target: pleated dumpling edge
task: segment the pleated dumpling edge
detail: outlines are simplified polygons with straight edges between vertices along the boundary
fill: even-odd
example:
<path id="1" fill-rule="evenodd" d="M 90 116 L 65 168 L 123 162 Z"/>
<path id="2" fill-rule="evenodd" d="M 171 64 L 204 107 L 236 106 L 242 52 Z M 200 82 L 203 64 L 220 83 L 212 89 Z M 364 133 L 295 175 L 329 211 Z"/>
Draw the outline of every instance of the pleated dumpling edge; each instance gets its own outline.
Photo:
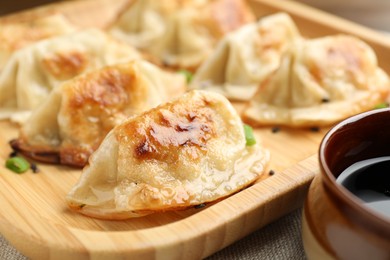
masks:
<path id="1" fill-rule="evenodd" d="M 389 76 L 379 67 L 376 55 L 373 49 L 363 41 L 355 37 L 347 35 L 334 35 L 297 42 L 283 56 L 281 66 L 262 83 L 254 96 L 248 103 L 242 114 L 243 120 L 255 126 L 276 125 L 281 125 L 293 127 L 310 127 L 330 125 L 355 114 L 374 109 L 376 105 L 387 101 L 390 90 L 390 83 Z"/>
<path id="2" fill-rule="evenodd" d="M 162 66 L 177 69 L 184 69 L 195 71 L 202 62 L 209 56 L 219 39 L 228 32 L 232 31 L 249 22 L 254 21 L 255 17 L 248 3 L 244 0 L 193 0 L 189 1 L 175 0 L 158 1 L 150 0 L 136 0 L 129 5 L 119 17 L 109 30 L 113 36 L 126 42 L 148 54 L 152 61 Z"/>
<path id="3" fill-rule="evenodd" d="M 182 94 L 186 88 L 185 78 L 182 74 L 164 71 L 154 65 L 142 60 L 134 60 L 134 61 L 107 66 L 83 74 L 63 83 L 52 91 L 44 102 L 36 109 L 32 113 L 28 120 L 22 125 L 18 137 L 10 142 L 12 149 L 38 161 L 81 167 L 86 164 L 89 156 L 99 145 L 106 135 L 113 127 L 129 117 L 141 113 Z"/>
<path id="4" fill-rule="evenodd" d="M 220 41 L 214 51 L 195 73 L 190 86 L 193 89 L 201 89 L 214 91 L 222 94 L 231 100 L 246 101 L 250 99 L 255 93 L 261 83 L 280 66 L 281 58 L 294 42 L 302 40 L 300 33 L 292 18 L 286 13 L 282 12 L 263 17 L 257 21 L 243 26 L 235 31 L 229 33 Z"/>
<path id="5" fill-rule="evenodd" d="M 39 41 L 15 52 L 11 56 L 0 75 L 0 119 L 10 119 L 19 123 L 23 123 L 30 113 L 45 100 L 50 92 L 55 88 L 62 83 L 86 72 L 106 66 L 138 59 L 142 59 L 142 55 L 134 48 L 113 38 L 105 32 L 96 28 L 89 28 Z"/>
<path id="6" fill-rule="evenodd" d="M 68 194 L 67 201 L 70 208 L 88 216 L 106 219 L 124 219 L 153 213 L 187 208 L 219 200 L 244 188 L 256 181 L 266 169 L 269 159 L 269 152 L 259 143 L 252 146 L 247 146 L 242 121 L 232 105 L 220 94 L 197 90 L 187 93 L 174 101 L 161 105 L 142 114 L 131 118 L 113 129 L 106 137 L 99 148 L 91 157 L 78 182 Z"/>

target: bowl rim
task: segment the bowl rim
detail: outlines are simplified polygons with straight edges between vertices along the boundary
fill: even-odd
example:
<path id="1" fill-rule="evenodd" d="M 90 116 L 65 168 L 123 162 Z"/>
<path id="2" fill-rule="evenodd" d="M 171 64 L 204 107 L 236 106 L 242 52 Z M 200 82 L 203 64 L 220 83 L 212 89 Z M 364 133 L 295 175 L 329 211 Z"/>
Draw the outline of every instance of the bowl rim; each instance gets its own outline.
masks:
<path id="1" fill-rule="evenodd" d="M 378 213 L 362 203 L 361 201 L 343 186 L 336 183 L 336 179 L 329 167 L 326 159 L 325 152 L 329 141 L 333 135 L 345 126 L 356 122 L 368 117 L 381 113 L 388 113 L 390 118 L 390 108 L 380 108 L 357 114 L 347 118 L 333 126 L 324 136 L 320 144 L 318 156 L 319 157 L 320 173 L 323 184 L 330 189 L 333 194 L 351 208 L 353 211 L 358 212 L 362 219 L 369 222 L 376 230 L 380 230 L 382 234 L 384 233 L 390 240 L 390 217 L 388 217 L 383 214 Z"/>

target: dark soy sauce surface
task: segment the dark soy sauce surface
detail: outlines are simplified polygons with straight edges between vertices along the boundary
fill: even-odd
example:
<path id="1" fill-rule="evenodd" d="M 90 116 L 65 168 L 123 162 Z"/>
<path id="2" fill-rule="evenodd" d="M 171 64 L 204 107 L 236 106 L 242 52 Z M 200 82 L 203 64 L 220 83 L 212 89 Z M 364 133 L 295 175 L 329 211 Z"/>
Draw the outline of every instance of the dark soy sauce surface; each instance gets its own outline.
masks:
<path id="1" fill-rule="evenodd" d="M 390 217 L 390 156 L 385 156 L 366 160 L 355 163 L 343 171 L 337 179 L 336 182 L 344 186 L 353 194 L 364 202 L 364 204 L 374 210 L 379 212 L 388 217 Z"/>

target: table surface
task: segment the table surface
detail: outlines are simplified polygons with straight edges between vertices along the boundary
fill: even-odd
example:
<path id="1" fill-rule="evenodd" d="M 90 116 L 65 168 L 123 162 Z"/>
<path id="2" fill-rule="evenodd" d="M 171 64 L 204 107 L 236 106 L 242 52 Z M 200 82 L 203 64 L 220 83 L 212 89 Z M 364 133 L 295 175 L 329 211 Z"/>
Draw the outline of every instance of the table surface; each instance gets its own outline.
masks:
<path id="1" fill-rule="evenodd" d="M 224 249 L 207 258 L 208 260 L 227 259 L 306 259 L 301 238 L 301 219 L 302 209 L 298 209 L 276 221 L 255 232 Z M 390 32 L 390 15 L 388 15 L 390 8 L 390 2 L 386 0 L 366 0 L 350 1 L 298 0 L 300 1 L 353 21 L 378 30 Z M 15 1 L 20 3 L 16 5 L 14 0 L 12 5 L 9 5 L 10 1 L 3 1 L 0 5 L 0 15 L 48 2 L 48 1 L 40 0 L 42 1 Z M 27 259 L 6 241 L 0 234 L 0 259 L 14 260 Z"/>

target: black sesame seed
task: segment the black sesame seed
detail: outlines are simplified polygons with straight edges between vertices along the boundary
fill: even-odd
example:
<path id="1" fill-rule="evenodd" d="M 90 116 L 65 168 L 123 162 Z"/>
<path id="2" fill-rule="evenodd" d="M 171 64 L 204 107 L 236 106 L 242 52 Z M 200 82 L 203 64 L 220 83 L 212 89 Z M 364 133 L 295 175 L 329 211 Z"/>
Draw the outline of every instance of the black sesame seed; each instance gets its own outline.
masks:
<path id="1" fill-rule="evenodd" d="M 274 170 L 270 170 L 269 173 L 270 177 L 271 176 L 275 174 L 275 171 Z"/>
<path id="2" fill-rule="evenodd" d="M 271 129 L 272 133 L 276 133 L 280 131 L 280 127 L 272 127 L 272 131 Z"/>
<path id="3" fill-rule="evenodd" d="M 326 103 L 330 102 L 330 99 L 325 97 L 326 98 L 322 98 L 321 101 L 322 103 Z"/>
<path id="4" fill-rule="evenodd" d="M 9 157 L 14 157 L 18 155 L 18 152 L 14 150 L 15 151 L 12 151 L 9 155 Z"/>
<path id="5" fill-rule="evenodd" d="M 204 203 L 199 204 L 194 206 L 195 209 L 199 209 L 204 207 L 207 205 Z"/>
<path id="6" fill-rule="evenodd" d="M 312 127 L 311 126 L 310 131 L 315 132 L 319 132 L 320 130 L 320 128 L 318 127 Z"/>
<path id="7" fill-rule="evenodd" d="M 39 171 L 39 170 L 36 164 L 35 163 L 31 163 L 30 166 L 31 169 L 33 173 L 38 173 Z"/>

